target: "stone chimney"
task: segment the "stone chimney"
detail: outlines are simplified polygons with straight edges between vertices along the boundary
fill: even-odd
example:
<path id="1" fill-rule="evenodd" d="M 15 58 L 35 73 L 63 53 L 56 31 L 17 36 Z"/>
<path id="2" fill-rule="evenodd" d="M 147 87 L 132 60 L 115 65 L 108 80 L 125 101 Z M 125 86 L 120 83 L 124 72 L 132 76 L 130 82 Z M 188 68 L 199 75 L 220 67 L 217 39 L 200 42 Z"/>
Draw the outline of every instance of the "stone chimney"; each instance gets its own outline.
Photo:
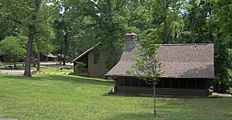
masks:
<path id="1" fill-rule="evenodd" d="M 125 44 L 124 49 L 125 51 L 129 51 L 133 50 L 137 43 L 137 35 L 135 33 L 131 32 L 129 34 L 128 32 L 125 36 Z"/>

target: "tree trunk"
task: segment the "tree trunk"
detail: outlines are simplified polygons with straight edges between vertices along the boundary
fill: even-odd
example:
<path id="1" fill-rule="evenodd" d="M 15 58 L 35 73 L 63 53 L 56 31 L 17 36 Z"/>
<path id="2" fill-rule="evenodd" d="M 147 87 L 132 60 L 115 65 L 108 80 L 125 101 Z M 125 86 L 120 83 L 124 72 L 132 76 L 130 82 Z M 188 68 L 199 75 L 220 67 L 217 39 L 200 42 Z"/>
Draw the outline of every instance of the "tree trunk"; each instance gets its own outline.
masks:
<path id="1" fill-rule="evenodd" d="M 154 116 L 156 116 L 156 94 L 155 90 L 156 92 L 155 87 L 155 81 L 153 87 L 153 92 L 154 104 Z"/>
<path id="2" fill-rule="evenodd" d="M 163 42 L 164 44 L 168 44 L 169 43 L 168 38 L 168 33 L 167 20 L 168 13 L 165 13 L 164 20 L 164 28 L 163 39 L 164 41 Z M 169 5 L 171 1 L 172 0 L 164 0 L 165 8 L 167 11 L 169 9 Z"/>
<path id="3" fill-rule="evenodd" d="M 64 40 L 64 48 L 63 61 L 63 65 L 66 65 L 66 58 L 68 51 L 68 43 L 67 36 L 68 38 L 67 31 L 68 33 L 67 28 L 68 27 L 65 27 L 65 31 Z"/>
<path id="4" fill-rule="evenodd" d="M 40 4 L 41 1 L 39 0 L 34 0 L 35 4 L 35 11 L 34 9 L 33 14 L 31 20 L 32 21 L 29 25 L 28 29 L 29 33 L 28 37 L 27 50 L 27 54 L 25 63 L 25 67 L 24 76 L 29 77 L 31 77 L 31 60 L 32 54 L 33 42 L 35 35 L 35 29 L 37 17 L 36 14 L 38 12 Z"/>
<path id="5" fill-rule="evenodd" d="M 14 68 L 16 71 L 17 67 L 17 62 L 14 62 Z"/>
<path id="6" fill-rule="evenodd" d="M 177 43 L 176 39 L 177 41 L 177 29 L 175 25 L 174 32 L 174 36 L 173 41 L 170 42 L 173 43 Z"/>
<path id="7" fill-rule="evenodd" d="M 167 17 L 165 17 L 164 20 L 164 28 L 163 39 L 164 41 L 163 42 L 164 44 L 168 44 L 168 36 L 167 23 Z"/>
<path id="8" fill-rule="evenodd" d="M 29 25 L 29 33 L 27 47 L 27 53 L 25 65 L 25 69 L 24 76 L 29 77 L 31 77 L 31 64 L 32 50 L 33 45 L 34 33 L 34 25 Z M 34 17 L 31 18 L 34 19 Z"/>
<path id="9" fill-rule="evenodd" d="M 37 72 L 41 71 L 40 70 L 40 52 L 38 52 L 37 55 Z"/>

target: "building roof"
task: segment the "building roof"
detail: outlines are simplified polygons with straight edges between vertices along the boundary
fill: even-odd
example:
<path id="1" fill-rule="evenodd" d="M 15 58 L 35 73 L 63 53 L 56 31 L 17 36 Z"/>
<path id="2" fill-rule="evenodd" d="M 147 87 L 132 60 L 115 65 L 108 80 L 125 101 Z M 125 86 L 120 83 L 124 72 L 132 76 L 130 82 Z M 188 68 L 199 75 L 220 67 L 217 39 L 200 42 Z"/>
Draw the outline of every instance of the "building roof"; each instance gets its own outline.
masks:
<path id="1" fill-rule="evenodd" d="M 46 54 L 43 54 L 47 57 L 54 58 L 56 58 L 58 57 L 50 53 Z"/>
<path id="2" fill-rule="evenodd" d="M 214 45 L 212 44 L 162 44 L 158 50 L 157 49 L 156 55 L 161 64 L 161 70 L 163 73 L 161 77 L 172 78 L 214 78 Z M 131 70 L 133 63 L 132 59 L 135 54 L 135 49 L 130 50 L 132 51 L 124 51 L 119 62 L 105 75 L 110 76 L 130 76 L 127 71 Z"/>
<path id="3" fill-rule="evenodd" d="M 100 42 L 96 44 L 92 47 L 88 49 L 84 52 L 74 59 L 71 61 L 74 62 L 79 59 L 83 56 L 95 49 L 95 48 L 101 44 L 101 42 Z"/>

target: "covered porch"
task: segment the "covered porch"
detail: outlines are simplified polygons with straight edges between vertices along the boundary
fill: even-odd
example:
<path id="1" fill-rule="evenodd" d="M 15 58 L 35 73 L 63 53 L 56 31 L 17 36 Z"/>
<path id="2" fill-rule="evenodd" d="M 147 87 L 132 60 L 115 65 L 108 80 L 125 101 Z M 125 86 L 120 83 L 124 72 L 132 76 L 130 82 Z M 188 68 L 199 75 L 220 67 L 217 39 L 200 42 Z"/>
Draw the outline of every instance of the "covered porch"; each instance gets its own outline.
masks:
<path id="1" fill-rule="evenodd" d="M 211 79 L 193 78 L 160 78 L 159 82 L 156 85 L 156 94 L 159 95 L 179 96 L 208 96 L 208 93 L 209 83 Z M 115 88 L 115 92 L 119 93 L 123 93 L 142 94 L 153 94 L 153 92 L 152 88 L 153 84 L 151 82 L 142 80 L 135 77 L 125 77 L 120 76 L 122 77 L 118 77 L 114 80 L 116 81 Z"/>

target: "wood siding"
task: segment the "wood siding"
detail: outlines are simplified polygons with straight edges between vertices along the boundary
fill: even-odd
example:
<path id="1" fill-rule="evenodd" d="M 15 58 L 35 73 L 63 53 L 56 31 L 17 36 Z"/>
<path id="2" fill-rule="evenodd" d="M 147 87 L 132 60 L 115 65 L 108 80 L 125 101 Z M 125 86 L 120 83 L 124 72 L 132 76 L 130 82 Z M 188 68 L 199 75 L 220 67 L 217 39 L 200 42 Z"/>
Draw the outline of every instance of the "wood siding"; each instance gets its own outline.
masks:
<path id="1" fill-rule="evenodd" d="M 92 51 L 88 53 L 88 70 L 89 76 L 97 76 L 104 77 L 108 70 L 105 66 L 106 66 L 104 62 L 104 58 L 102 54 L 101 55 L 101 51 L 100 53 L 99 62 L 96 64 L 94 64 L 94 51 Z"/>

